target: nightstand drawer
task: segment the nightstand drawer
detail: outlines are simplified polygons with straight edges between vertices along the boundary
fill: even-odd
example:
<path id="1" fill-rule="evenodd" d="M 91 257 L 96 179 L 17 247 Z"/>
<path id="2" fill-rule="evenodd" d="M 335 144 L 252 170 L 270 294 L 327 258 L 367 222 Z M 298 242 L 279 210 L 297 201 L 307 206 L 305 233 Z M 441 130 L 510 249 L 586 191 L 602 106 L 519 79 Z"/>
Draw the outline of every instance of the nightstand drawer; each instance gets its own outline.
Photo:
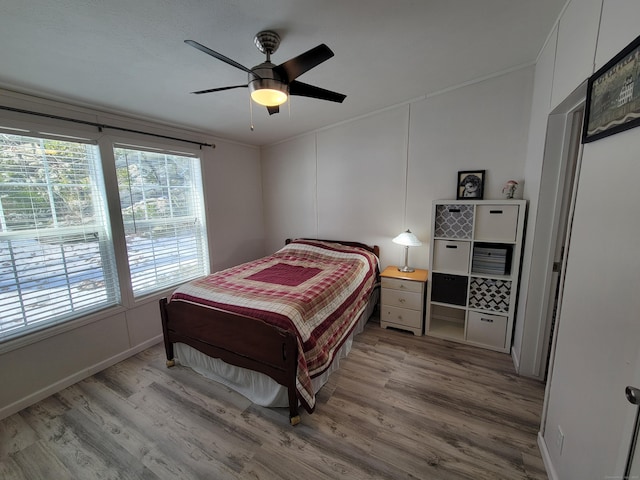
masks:
<path id="1" fill-rule="evenodd" d="M 421 329 L 422 327 L 422 311 L 412 310 L 385 305 L 381 306 L 381 321 L 414 328 Z"/>
<path id="2" fill-rule="evenodd" d="M 382 277 L 381 282 L 382 288 L 387 288 L 401 291 L 421 293 L 422 292 L 423 284 L 422 282 L 410 281 L 411 280 L 398 279 Z"/>
<path id="3" fill-rule="evenodd" d="M 386 288 L 382 288 L 381 293 L 381 305 L 384 307 L 391 306 L 422 311 L 423 303 L 423 297 L 421 293 L 407 292 Z"/>
<path id="4" fill-rule="evenodd" d="M 507 317 L 498 315 L 490 315 L 473 311 L 469 311 L 468 315 L 467 332 L 467 341 L 481 344 L 501 349 L 505 347 L 506 330 L 507 322 Z"/>

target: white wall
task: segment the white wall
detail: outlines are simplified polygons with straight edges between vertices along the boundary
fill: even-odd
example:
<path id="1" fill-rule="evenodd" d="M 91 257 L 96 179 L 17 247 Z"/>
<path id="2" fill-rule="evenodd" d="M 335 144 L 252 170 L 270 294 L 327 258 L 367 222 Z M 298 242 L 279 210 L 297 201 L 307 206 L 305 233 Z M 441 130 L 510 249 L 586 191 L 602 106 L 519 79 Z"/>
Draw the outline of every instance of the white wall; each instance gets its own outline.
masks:
<path id="1" fill-rule="evenodd" d="M 391 234 L 402 229 L 402 216 L 396 216 L 396 223 L 390 227 L 379 219 L 389 217 L 393 213 L 403 211 L 405 188 L 407 122 L 409 107 L 405 105 L 336 127 L 303 136 L 262 149 L 262 162 L 267 251 L 271 252 L 281 247 L 285 239 L 291 237 L 305 237 L 348 240 L 353 239 L 372 244 L 389 243 Z"/>
<path id="2" fill-rule="evenodd" d="M 402 215 L 404 202 L 407 158 L 406 149 L 409 106 L 405 105 L 318 133 L 317 175 L 318 221 L 319 236 L 323 238 L 353 239 L 379 245 L 388 252 L 392 251 L 389 241 L 403 230 Z M 424 259 L 420 259 L 417 248 L 411 256 L 417 266 L 424 266 Z M 390 260 L 388 255 L 383 259 L 383 265 Z M 414 231 L 419 234 L 417 226 Z"/>
<path id="3" fill-rule="evenodd" d="M 416 226 L 416 232 L 424 239 L 431 238 L 431 205 L 434 200 L 456 198 L 457 171 L 462 170 L 486 169 L 484 199 L 502 199 L 502 188 L 505 182 L 513 178 L 521 182 L 524 178 L 525 150 L 530 112 L 533 78 L 533 68 L 524 68 L 507 74 L 428 98 L 412 105 L 409 144 L 407 224 Z M 423 267 L 428 267 L 429 248 L 425 247 Z"/>
<path id="4" fill-rule="evenodd" d="M 316 153 L 315 134 L 300 137 L 292 141 L 274 146 L 261 152 L 263 196 L 263 206 L 265 214 L 265 248 L 267 253 L 271 253 L 282 247 L 286 239 L 292 237 L 317 238 L 316 178 Z"/>
<path id="5" fill-rule="evenodd" d="M 207 208 L 207 225 L 211 265 L 211 270 L 216 271 L 264 256 L 264 223 L 262 203 L 262 181 L 259 148 L 218 140 L 214 150 L 208 152 L 203 161 L 203 178 Z"/>
<path id="6" fill-rule="evenodd" d="M 525 185 L 524 199 L 529 200 L 529 218 L 527 226 L 525 248 L 523 256 L 521 303 L 515 325 L 513 357 L 520 374 L 543 379 L 545 374 L 547 333 L 546 298 L 550 280 L 549 270 L 552 263 L 551 252 L 554 247 L 554 214 L 557 202 L 557 183 L 558 157 L 548 161 L 543 167 L 543 159 L 547 137 L 548 115 L 569 97 L 592 74 L 602 0 L 569 1 L 537 60 L 533 104 L 527 151 L 526 176 L 529 180 Z"/>
<path id="7" fill-rule="evenodd" d="M 512 355 L 520 373 L 537 377 L 538 371 L 536 366 L 537 341 L 532 342 L 536 337 L 539 325 L 543 322 L 542 313 L 543 292 L 537 295 L 533 292 L 529 301 L 529 293 L 534 288 L 540 288 L 538 279 L 541 273 L 531 272 L 532 268 L 544 270 L 545 266 L 532 262 L 534 245 L 537 241 L 535 235 L 542 174 L 542 166 L 547 128 L 547 119 L 550 109 L 557 36 L 557 27 L 550 35 L 546 44 L 539 56 L 535 69 L 530 126 L 528 138 L 525 171 L 524 175 L 527 180 L 524 185 L 523 197 L 529 201 L 528 216 L 525 234 L 526 241 L 524 245 L 519 298 L 519 307 L 516 317 L 513 338 Z M 538 310 L 532 312 L 533 307 Z M 531 319 L 538 319 L 537 323 Z"/>
<path id="8" fill-rule="evenodd" d="M 262 149 L 262 161 L 267 250 L 272 251 L 281 246 L 284 238 L 306 235 L 374 243 L 380 245 L 382 266 L 403 263 L 403 249 L 390 240 L 408 227 L 423 241 L 425 245 L 410 249 L 409 262 L 414 266 L 427 269 L 431 218 L 431 202 L 436 199 L 455 198 L 457 173 L 461 170 L 487 169 L 485 198 L 500 198 L 503 183 L 511 178 L 524 179 L 525 152 L 533 81 L 533 68 L 524 68 L 389 109 L 308 135 Z"/>
<path id="9" fill-rule="evenodd" d="M 594 72 L 593 65 L 599 26 L 599 18 L 603 0 L 571 0 L 568 4 L 558 23 L 558 38 L 556 49 L 551 107 L 555 108 L 579 85 Z"/>
<path id="10" fill-rule="evenodd" d="M 162 340 L 162 336 L 158 299 L 170 292 L 161 293 L 136 301 L 124 298 L 123 305 L 0 345 L 0 418 L 7 416 L 51 394 Z M 264 252 L 264 226 L 262 210 L 262 186 L 259 149 L 211 138 L 205 135 L 134 120 L 7 92 L 0 91 L 0 104 L 91 121 L 97 121 L 145 131 L 217 144 L 215 149 L 203 147 L 202 160 L 211 268 L 215 270 L 260 257 Z M 35 122 L 47 122 L 40 118 L 0 112 L 0 117 L 10 117 L 12 121 Z M 95 132 L 96 128 L 73 125 L 73 129 L 82 129 Z"/>
<path id="11" fill-rule="evenodd" d="M 624 388 L 640 378 L 638 339 L 640 335 L 639 310 L 640 260 L 634 239 L 640 235 L 639 194 L 635 181 L 640 147 L 640 129 L 634 129 L 584 145 L 571 239 L 568 254 L 564 294 L 556 331 L 555 352 L 544 406 L 546 414 L 539 441 L 550 479 L 585 479 L 622 478 L 635 410 L 625 399 Z M 548 93 L 548 77 L 553 76 L 552 100 L 548 113 L 558 105 L 590 75 L 636 37 L 640 3 L 629 0 L 571 1 L 560 20 L 558 42 L 553 70 L 543 54 L 538 65 L 543 70 L 541 83 L 534 86 Z M 530 142 L 537 142 L 537 147 L 528 149 L 527 167 L 538 168 L 543 147 L 537 134 Z M 547 120 L 543 114 L 532 118 L 532 130 L 546 129 Z M 565 434 L 561 449 L 558 441 L 559 430 Z M 528 303 L 533 305 L 532 291 L 530 287 Z M 526 323 L 537 321 L 533 317 L 526 317 Z"/>

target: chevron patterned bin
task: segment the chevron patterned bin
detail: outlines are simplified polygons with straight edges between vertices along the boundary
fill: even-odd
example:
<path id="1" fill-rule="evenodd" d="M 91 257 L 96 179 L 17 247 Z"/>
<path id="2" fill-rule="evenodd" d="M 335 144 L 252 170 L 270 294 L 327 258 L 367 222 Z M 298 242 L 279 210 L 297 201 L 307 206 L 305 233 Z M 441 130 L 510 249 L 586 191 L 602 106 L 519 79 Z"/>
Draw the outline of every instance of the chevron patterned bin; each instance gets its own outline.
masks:
<path id="1" fill-rule="evenodd" d="M 470 283 L 468 305 L 471 308 L 495 312 L 508 313 L 511 291 L 511 281 L 472 277 Z"/>

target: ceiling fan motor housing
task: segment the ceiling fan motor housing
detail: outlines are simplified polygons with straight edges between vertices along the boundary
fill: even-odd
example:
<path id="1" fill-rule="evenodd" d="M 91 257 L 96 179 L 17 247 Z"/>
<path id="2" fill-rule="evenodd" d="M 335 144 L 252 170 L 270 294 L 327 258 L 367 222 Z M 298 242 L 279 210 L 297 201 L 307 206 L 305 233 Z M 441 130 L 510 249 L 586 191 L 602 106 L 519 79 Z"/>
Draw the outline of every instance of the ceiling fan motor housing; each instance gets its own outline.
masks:
<path id="1" fill-rule="evenodd" d="M 283 80 L 274 68 L 276 66 L 270 62 L 264 62 L 252 68 L 251 70 L 257 77 L 252 74 L 248 74 L 248 85 L 251 93 L 256 90 L 265 89 L 270 89 L 282 91 L 288 94 L 288 85 Z"/>

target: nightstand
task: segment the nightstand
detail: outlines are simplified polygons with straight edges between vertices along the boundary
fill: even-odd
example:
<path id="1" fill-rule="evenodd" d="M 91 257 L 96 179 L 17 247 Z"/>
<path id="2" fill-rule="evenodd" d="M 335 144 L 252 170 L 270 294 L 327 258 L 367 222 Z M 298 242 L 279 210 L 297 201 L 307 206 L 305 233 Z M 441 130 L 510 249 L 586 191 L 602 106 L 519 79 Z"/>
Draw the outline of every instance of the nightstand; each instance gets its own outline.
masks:
<path id="1" fill-rule="evenodd" d="M 399 271 L 397 266 L 388 266 L 381 274 L 381 299 L 380 322 L 382 328 L 391 327 L 409 331 L 418 336 L 422 336 L 423 330 L 426 284 L 428 276 L 428 270 L 417 269 L 413 272 L 409 273 Z"/>

